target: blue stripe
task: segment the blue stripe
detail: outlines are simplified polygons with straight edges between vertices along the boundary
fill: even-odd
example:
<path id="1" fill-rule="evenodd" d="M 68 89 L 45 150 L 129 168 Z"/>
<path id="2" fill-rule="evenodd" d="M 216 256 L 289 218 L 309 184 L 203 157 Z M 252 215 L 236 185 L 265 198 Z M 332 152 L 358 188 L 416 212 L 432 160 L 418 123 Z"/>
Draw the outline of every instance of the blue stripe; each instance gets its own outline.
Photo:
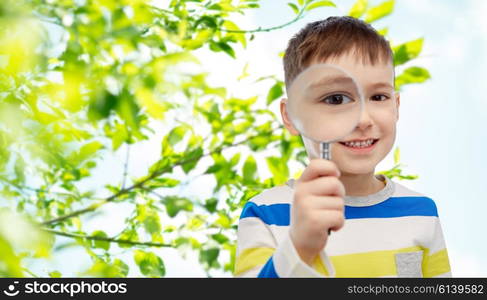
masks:
<path id="1" fill-rule="evenodd" d="M 266 224 L 271 225 L 288 226 L 290 223 L 290 205 L 288 204 L 257 205 L 253 202 L 248 201 L 243 209 L 240 219 L 251 217 L 255 217 L 259 218 Z"/>
<path id="2" fill-rule="evenodd" d="M 375 205 L 363 207 L 357 207 L 345 206 L 345 218 L 348 219 L 373 218 L 389 218 L 411 216 L 438 216 L 436 206 L 433 200 L 427 197 L 392 197 L 387 200 Z"/>
<path id="3" fill-rule="evenodd" d="M 387 200 L 375 205 L 362 207 L 345 206 L 345 219 L 376 218 L 389 218 L 411 216 L 438 216 L 436 205 L 432 199 L 427 197 L 392 197 Z M 290 204 L 282 204 L 258 205 L 253 202 L 248 201 L 243 209 L 240 219 L 251 217 L 256 217 L 262 220 L 265 224 L 269 225 L 288 226 L 290 223 Z"/>
<path id="4" fill-rule="evenodd" d="M 258 278 L 279 278 L 275 270 L 273 262 L 273 258 L 271 256 L 267 262 L 259 273 L 258 276 Z"/>

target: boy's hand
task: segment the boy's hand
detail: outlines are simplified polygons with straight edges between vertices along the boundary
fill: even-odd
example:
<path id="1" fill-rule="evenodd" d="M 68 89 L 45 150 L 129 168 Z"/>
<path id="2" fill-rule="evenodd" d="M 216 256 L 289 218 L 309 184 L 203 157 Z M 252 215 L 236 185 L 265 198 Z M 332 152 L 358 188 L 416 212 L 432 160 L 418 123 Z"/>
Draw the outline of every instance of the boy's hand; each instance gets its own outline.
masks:
<path id="1" fill-rule="evenodd" d="M 328 229 L 336 231 L 343 227 L 344 223 L 344 204 L 345 188 L 339 179 L 340 173 L 336 165 L 332 161 L 321 159 L 313 159 L 296 182 L 294 188 L 294 197 L 291 214 L 290 236 L 295 247 L 302 260 L 311 266 L 315 258 L 325 246 L 328 238 Z"/>

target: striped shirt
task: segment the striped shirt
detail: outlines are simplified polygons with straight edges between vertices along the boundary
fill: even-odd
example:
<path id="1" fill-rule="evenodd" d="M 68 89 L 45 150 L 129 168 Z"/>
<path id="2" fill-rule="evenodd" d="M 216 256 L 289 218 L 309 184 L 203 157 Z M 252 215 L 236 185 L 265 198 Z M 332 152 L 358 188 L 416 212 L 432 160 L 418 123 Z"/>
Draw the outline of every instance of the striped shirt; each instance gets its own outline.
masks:
<path id="1" fill-rule="evenodd" d="M 432 199 L 411 190 L 379 174 L 378 179 L 385 181 L 385 187 L 377 193 L 366 196 L 345 196 L 345 224 L 342 229 L 331 234 L 326 245 L 311 266 L 301 260 L 289 237 L 290 212 L 293 196 L 293 179 L 289 180 L 287 184 L 268 189 L 248 201 L 244 207 L 238 225 L 237 255 L 234 274 L 238 277 L 451 277 L 450 265 L 436 205 Z"/>

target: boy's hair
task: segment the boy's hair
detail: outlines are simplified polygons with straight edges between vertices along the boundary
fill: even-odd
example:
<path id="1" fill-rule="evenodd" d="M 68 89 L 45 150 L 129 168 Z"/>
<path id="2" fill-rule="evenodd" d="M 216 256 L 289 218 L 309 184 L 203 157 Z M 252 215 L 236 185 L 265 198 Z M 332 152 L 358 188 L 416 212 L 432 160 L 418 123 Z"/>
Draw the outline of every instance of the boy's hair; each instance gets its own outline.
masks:
<path id="1" fill-rule="evenodd" d="M 353 51 L 357 58 L 362 58 L 362 62 L 374 64 L 379 61 L 383 62 L 392 61 L 393 54 L 388 41 L 381 35 L 370 25 L 363 21 L 350 17 L 345 16 L 339 17 L 334 16 L 323 20 L 309 23 L 290 39 L 283 60 L 284 64 L 285 82 L 287 88 L 298 75 L 302 71 L 314 60 L 323 61 L 331 58 L 335 58 L 348 52 Z"/>

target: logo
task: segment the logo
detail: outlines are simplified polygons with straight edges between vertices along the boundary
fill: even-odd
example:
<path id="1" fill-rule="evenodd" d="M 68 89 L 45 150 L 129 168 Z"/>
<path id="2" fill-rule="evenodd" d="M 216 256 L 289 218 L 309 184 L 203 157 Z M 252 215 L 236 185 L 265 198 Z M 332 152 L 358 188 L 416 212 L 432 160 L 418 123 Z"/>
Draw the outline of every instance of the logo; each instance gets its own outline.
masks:
<path id="1" fill-rule="evenodd" d="M 3 291 L 5 295 L 10 296 L 15 296 L 19 294 L 19 291 L 17 290 L 15 290 L 15 284 L 17 284 L 20 282 L 18 281 L 14 281 L 14 284 L 10 284 L 8 287 L 8 291 L 6 290 Z"/>

